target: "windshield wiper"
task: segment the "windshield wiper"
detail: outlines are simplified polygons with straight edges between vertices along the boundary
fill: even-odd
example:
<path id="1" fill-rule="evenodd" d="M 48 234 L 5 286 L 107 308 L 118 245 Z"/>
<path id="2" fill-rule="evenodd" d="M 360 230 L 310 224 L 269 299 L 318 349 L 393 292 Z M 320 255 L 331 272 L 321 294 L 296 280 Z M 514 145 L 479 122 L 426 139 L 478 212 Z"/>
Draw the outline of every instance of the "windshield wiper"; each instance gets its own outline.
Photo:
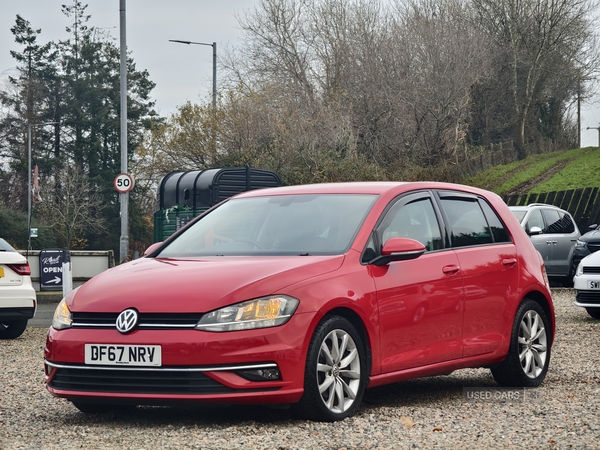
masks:
<path id="1" fill-rule="evenodd" d="M 308 253 L 299 253 L 298 256 L 310 256 L 310 254 Z"/>

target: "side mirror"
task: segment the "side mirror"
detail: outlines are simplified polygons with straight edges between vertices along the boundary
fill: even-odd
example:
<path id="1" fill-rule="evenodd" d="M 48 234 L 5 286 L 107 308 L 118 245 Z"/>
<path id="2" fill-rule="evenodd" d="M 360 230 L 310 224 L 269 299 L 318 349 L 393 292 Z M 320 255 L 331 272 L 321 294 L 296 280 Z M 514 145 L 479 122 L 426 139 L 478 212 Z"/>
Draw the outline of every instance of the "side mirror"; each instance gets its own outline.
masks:
<path id="1" fill-rule="evenodd" d="M 543 232 L 541 228 L 536 226 L 532 226 L 529 231 L 529 235 L 538 235 L 543 233 L 541 232 Z"/>
<path id="2" fill-rule="evenodd" d="M 164 243 L 162 242 L 158 242 L 149 246 L 144 252 L 143 256 L 146 256 L 152 253 L 159 247 Z"/>
<path id="3" fill-rule="evenodd" d="M 420 242 L 409 238 L 389 238 L 383 246 L 380 256 L 377 257 L 370 263 L 377 266 L 386 265 L 393 261 L 411 260 L 420 257 L 426 250 L 425 246 Z"/>
<path id="4" fill-rule="evenodd" d="M 594 225 L 590 225 L 588 228 L 588 230 L 593 231 L 597 229 L 598 228 L 598 224 L 592 224 Z"/>

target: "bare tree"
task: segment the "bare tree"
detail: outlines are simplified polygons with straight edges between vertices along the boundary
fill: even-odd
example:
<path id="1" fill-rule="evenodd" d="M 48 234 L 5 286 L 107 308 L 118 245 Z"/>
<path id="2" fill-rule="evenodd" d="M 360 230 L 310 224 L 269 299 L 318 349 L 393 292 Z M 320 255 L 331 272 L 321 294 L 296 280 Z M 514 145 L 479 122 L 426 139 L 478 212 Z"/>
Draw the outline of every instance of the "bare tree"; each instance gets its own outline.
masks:
<path id="1" fill-rule="evenodd" d="M 397 102 L 403 105 L 401 119 L 411 124 L 411 129 L 404 130 L 404 140 L 406 145 L 422 164 L 435 165 L 456 154 L 457 149 L 465 140 L 469 123 L 470 106 L 473 86 L 491 75 L 491 58 L 490 47 L 482 32 L 473 25 L 471 10 L 460 0 L 412 0 L 398 4 L 393 36 L 394 47 L 391 51 L 398 69 L 403 71 L 404 78 L 397 90 Z"/>
<path id="2" fill-rule="evenodd" d="M 101 213 L 104 208 L 104 200 L 82 171 L 75 166 L 68 166 L 58 171 L 56 179 L 45 182 L 45 188 L 40 191 L 42 202 L 40 206 L 40 213 L 48 225 L 60 239 L 63 245 L 69 248 L 85 248 L 85 233 L 103 233 L 107 231 L 104 218 Z"/>
<path id="3" fill-rule="evenodd" d="M 245 32 L 247 38 L 244 45 L 240 50 L 240 59 L 245 62 L 242 75 L 256 80 L 269 83 L 278 82 L 294 89 L 296 95 L 304 95 L 311 99 L 314 94 L 314 78 L 312 73 L 313 49 L 311 36 L 307 33 L 308 21 L 306 10 L 306 0 L 260 0 L 258 6 L 252 11 L 238 18 L 241 27 Z"/>
<path id="4" fill-rule="evenodd" d="M 516 132 L 519 152 L 521 157 L 525 157 L 526 127 L 534 107 L 541 103 L 540 96 L 544 95 L 546 81 L 562 71 L 566 71 L 577 80 L 586 81 L 598 67 L 598 53 L 595 46 L 589 44 L 597 42 L 592 21 L 598 4 L 595 0 L 473 0 L 473 4 L 479 14 L 480 22 L 497 43 L 497 52 L 506 52 L 506 60 L 511 76 L 510 88 L 516 120 Z"/>

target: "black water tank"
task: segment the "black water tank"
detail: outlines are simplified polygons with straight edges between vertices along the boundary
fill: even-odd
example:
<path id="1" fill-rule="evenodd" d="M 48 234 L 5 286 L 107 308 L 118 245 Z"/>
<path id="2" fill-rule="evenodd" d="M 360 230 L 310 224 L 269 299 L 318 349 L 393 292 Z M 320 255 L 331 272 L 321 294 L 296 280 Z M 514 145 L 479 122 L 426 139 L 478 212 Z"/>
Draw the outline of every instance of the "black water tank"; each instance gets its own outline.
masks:
<path id="1" fill-rule="evenodd" d="M 185 172 L 177 171 L 167 174 L 162 180 L 159 187 L 159 198 L 158 205 L 160 210 L 168 209 L 176 205 L 189 207 L 194 210 L 206 209 L 234 195 L 250 190 L 282 186 L 281 177 L 273 171 L 253 168 L 247 166 L 239 168 L 223 168 L 189 171 Z"/>

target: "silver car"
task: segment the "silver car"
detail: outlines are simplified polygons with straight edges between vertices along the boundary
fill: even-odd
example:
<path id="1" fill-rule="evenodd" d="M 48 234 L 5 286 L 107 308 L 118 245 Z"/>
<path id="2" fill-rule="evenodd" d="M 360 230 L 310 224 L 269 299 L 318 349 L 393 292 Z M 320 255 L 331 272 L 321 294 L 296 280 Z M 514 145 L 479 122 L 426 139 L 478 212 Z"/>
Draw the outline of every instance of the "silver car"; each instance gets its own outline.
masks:
<path id="1" fill-rule="evenodd" d="M 548 276 L 561 279 L 562 283 L 571 287 L 575 269 L 573 262 L 573 255 L 575 244 L 580 236 L 580 232 L 570 213 L 555 206 L 547 204 L 535 203 L 525 206 L 514 206 L 508 207 L 519 221 L 531 240 L 535 247 L 542 255 Z"/>

